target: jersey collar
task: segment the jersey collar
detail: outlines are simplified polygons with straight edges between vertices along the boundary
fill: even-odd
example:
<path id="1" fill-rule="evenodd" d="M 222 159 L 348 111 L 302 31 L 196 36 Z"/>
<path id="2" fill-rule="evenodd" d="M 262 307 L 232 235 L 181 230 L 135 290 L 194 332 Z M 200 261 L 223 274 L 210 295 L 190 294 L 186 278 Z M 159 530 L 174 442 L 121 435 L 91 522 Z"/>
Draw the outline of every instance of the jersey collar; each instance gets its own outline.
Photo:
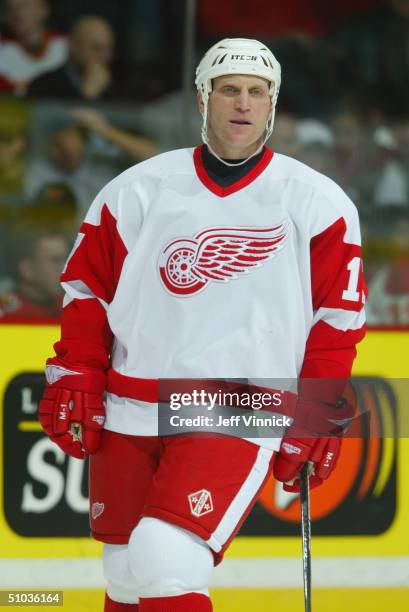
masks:
<path id="1" fill-rule="evenodd" d="M 220 197 L 225 197 L 242 189 L 254 181 L 265 169 L 273 157 L 273 152 L 266 146 L 263 154 L 257 164 L 245 175 L 228 186 L 225 187 L 221 186 L 214 182 L 207 172 L 203 164 L 202 157 L 202 152 L 203 144 L 194 149 L 193 158 L 196 172 L 199 179 L 208 190 Z"/>

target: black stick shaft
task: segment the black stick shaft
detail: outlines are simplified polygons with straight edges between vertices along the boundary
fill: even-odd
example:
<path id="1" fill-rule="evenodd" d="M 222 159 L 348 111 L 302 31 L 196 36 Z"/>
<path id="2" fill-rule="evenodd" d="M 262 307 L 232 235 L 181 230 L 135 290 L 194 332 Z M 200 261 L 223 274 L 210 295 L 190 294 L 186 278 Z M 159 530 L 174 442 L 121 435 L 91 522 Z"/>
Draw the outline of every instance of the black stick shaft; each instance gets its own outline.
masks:
<path id="1" fill-rule="evenodd" d="M 305 463 L 301 471 L 301 489 L 300 493 L 301 499 L 301 518 L 302 540 L 303 562 L 304 601 L 305 603 L 305 612 L 311 612 L 311 531 L 310 508 L 309 481 L 309 467 L 308 463 Z"/>

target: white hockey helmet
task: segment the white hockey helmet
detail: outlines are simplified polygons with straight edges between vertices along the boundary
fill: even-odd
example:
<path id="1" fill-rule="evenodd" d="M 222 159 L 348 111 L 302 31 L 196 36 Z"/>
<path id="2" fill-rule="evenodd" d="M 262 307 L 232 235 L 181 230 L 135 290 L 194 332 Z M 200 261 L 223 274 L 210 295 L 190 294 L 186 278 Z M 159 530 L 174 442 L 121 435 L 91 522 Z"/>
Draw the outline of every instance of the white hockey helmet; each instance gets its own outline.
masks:
<path id="1" fill-rule="evenodd" d="M 281 80 L 281 66 L 269 49 L 262 43 L 254 39 L 234 38 L 232 39 L 224 39 L 212 46 L 205 54 L 197 67 L 195 83 L 201 94 L 204 106 L 202 132 L 202 140 L 208 145 L 207 128 L 207 111 L 209 94 L 212 90 L 212 79 L 222 75 L 235 74 L 253 75 L 264 78 L 270 83 L 269 91 L 272 104 L 272 115 L 266 126 L 266 132 L 263 145 L 270 136 L 273 130 L 275 107 L 277 101 Z"/>

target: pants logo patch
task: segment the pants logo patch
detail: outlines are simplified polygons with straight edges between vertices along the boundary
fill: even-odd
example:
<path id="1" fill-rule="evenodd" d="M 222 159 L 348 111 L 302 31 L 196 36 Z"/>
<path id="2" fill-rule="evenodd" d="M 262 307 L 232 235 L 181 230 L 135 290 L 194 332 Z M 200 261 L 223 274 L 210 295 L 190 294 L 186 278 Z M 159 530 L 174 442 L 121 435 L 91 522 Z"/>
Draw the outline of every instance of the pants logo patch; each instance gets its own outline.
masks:
<path id="1" fill-rule="evenodd" d="M 188 497 L 190 508 L 191 514 L 198 517 L 202 516 L 213 511 L 213 503 L 210 491 L 203 489 L 196 492 L 189 494 Z"/>
<path id="2" fill-rule="evenodd" d="M 100 502 L 94 502 L 92 505 L 91 509 L 91 513 L 92 519 L 95 519 L 99 517 L 104 511 L 104 503 Z"/>

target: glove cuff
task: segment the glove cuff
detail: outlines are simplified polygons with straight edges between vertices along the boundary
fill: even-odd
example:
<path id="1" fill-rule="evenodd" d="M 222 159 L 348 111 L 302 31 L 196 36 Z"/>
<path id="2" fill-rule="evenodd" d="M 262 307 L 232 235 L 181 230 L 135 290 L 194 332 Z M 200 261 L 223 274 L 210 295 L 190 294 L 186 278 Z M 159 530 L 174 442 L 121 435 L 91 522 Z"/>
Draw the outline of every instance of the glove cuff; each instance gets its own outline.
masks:
<path id="1" fill-rule="evenodd" d="M 342 399 L 337 405 L 325 404 L 310 400 L 305 400 L 300 398 L 297 403 L 295 418 L 291 427 L 291 435 L 295 437 L 309 437 L 313 434 L 318 437 L 323 436 L 342 436 L 349 426 L 355 415 L 355 409 L 346 400 Z M 292 432 L 296 429 L 296 433 Z"/>
<path id="2" fill-rule="evenodd" d="M 97 368 L 88 367 L 81 364 L 71 363 L 57 357 L 47 359 L 45 373 L 47 387 L 67 389 L 89 393 L 101 394 L 106 390 L 107 378 L 105 372 Z"/>

